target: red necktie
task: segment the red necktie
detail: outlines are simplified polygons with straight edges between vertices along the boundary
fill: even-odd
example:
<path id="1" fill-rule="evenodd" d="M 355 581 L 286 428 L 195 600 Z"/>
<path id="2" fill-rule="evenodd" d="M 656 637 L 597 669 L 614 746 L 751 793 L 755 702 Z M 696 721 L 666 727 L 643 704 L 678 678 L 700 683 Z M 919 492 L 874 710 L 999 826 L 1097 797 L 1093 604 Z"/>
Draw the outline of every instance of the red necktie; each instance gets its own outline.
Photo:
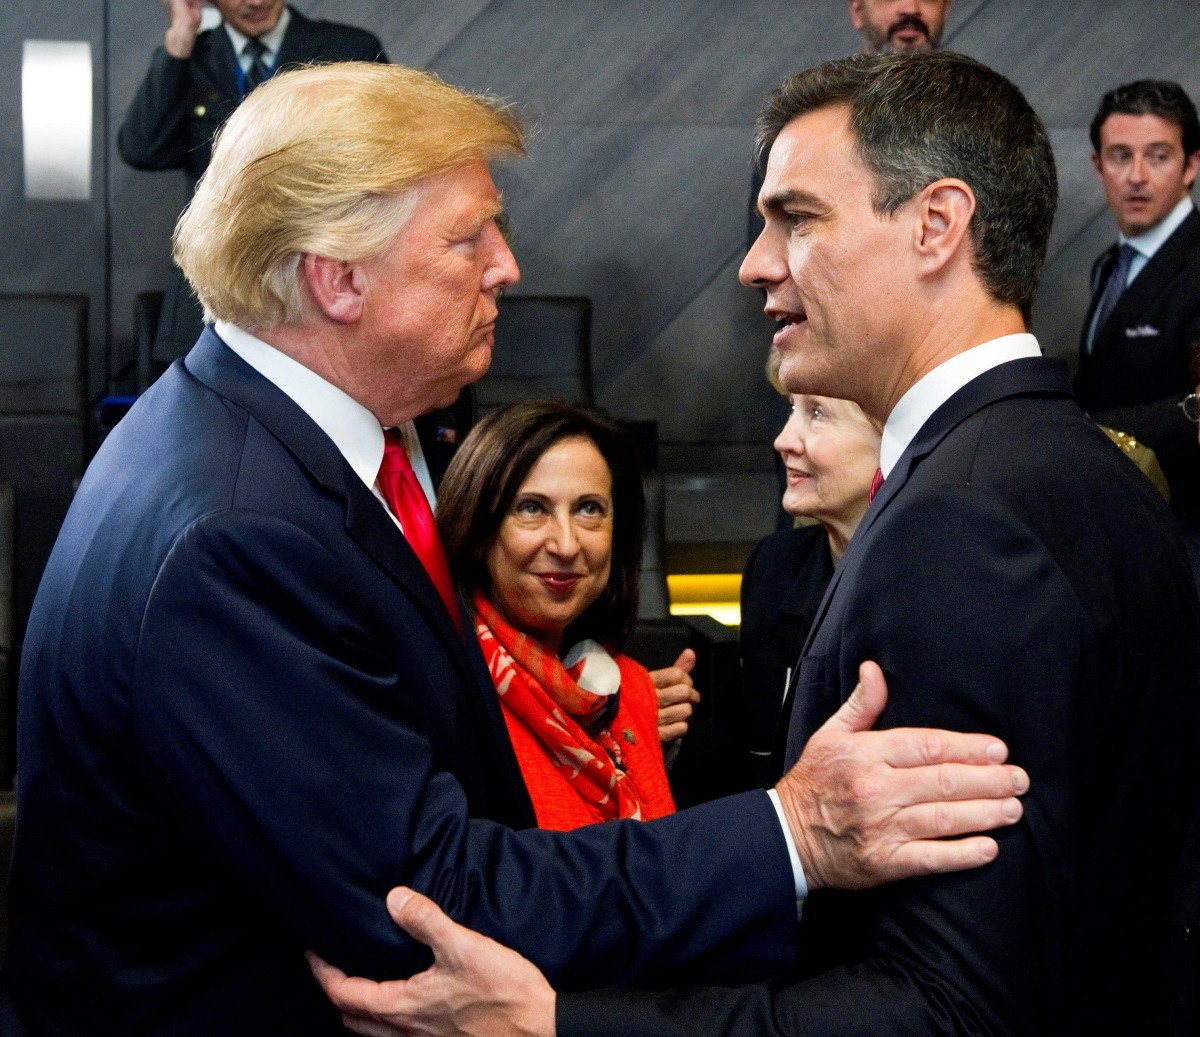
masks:
<path id="1" fill-rule="evenodd" d="M 384 429 L 384 454 L 377 481 L 385 499 L 400 522 L 406 538 L 430 577 L 456 624 L 461 629 L 454 591 L 435 519 L 424 492 L 412 468 L 397 428 Z"/>
<path id="2" fill-rule="evenodd" d="M 884 482 L 884 477 L 880 468 L 877 468 L 872 480 L 868 497 L 868 505 L 870 505 Z"/>

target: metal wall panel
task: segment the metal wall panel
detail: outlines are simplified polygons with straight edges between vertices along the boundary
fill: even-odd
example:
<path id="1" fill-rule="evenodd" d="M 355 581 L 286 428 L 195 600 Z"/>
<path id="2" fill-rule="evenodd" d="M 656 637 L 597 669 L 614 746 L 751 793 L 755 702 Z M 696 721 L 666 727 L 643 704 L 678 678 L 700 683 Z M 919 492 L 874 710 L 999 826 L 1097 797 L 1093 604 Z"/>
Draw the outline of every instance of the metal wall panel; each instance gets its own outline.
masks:
<path id="1" fill-rule="evenodd" d="M 596 385 L 602 402 L 620 415 L 659 419 L 666 439 L 676 443 L 769 443 L 777 414 L 758 374 L 766 340 L 756 294 L 736 285 L 747 199 L 751 122 L 760 97 L 787 72 L 857 48 L 842 0 L 503 0 L 297 0 L 304 13 L 360 24 L 377 31 L 394 60 L 432 68 L 455 84 L 494 91 L 523 103 L 541 124 L 529 161 L 499 174 L 517 223 L 525 290 L 589 295 L 596 301 Z M 945 42 L 1002 70 L 1025 89 L 1052 131 L 1064 195 L 1034 324 L 1051 354 L 1072 356 L 1086 300 L 1086 269 L 1114 234 L 1091 165 L 1085 130 L 1101 93 L 1115 84 L 1148 75 L 1177 79 L 1200 97 L 1200 24 L 1194 0 L 1096 0 L 1087 4 L 1034 4 L 1020 0 L 956 0 Z M 111 31 L 104 55 L 100 4 L 24 0 L 0 6 L 0 47 L 7 48 L 8 90 L 0 90 L 0 212 L 9 242 L 0 264 L 0 291 L 86 291 L 92 299 L 93 384 L 100 385 L 104 322 L 103 215 L 100 203 L 25 203 L 20 196 L 19 52 L 23 37 L 92 39 L 99 69 L 107 58 L 112 120 L 101 140 L 112 149 L 117 124 L 165 27 L 159 0 L 107 0 Z M 164 285 L 169 233 L 184 199 L 182 175 L 128 171 L 110 149 L 114 255 L 112 324 L 118 365 L 132 356 L 132 301 L 137 292 Z M 736 456 L 769 466 L 769 453 L 746 450 Z M 676 450 L 670 457 L 734 456 Z"/>

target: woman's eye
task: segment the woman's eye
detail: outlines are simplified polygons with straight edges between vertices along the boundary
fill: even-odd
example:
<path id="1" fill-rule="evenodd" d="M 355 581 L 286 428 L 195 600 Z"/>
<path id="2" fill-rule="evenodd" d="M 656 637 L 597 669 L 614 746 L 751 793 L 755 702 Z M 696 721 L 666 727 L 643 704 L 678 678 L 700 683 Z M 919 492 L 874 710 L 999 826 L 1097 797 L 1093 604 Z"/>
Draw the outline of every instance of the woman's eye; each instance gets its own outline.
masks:
<path id="1" fill-rule="evenodd" d="M 580 504 L 579 509 L 581 514 L 592 517 L 600 517 L 606 514 L 607 509 L 602 501 L 585 501 Z"/>
<path id="2" fill-rule="evenodd" d="M 534 515 L 540 512 L 541 508 L 540 503 L 534 500 L 522 500 L 517 502 L 514 508 L 514 512 L 519 515 L 525 516 Z"/>

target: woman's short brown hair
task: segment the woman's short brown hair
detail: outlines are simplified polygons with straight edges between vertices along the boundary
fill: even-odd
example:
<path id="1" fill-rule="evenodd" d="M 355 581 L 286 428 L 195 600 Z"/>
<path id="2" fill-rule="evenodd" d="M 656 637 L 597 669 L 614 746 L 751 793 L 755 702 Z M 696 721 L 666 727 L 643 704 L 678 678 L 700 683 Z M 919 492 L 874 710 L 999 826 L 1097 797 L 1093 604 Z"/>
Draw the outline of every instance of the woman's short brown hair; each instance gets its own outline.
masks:
<path id="1" fill-rule="evenodd" d="M 592 442 L 606 462 L 612 477 L 613 527 L 612 568 L 606 591 L 569 627 L 568 642 L 589 637 L 620 651 L 636 620 L 644 521 L 644 498 L 636 449 L 629 434 L 604 414 L 548 399 L 514 403 L 490 413 L 477 424 L 456 452 L 438 491 L 438 522 L 454 582 L 468 594 L 478 589 L 491 593 L 486 558 L 524 480 L 540 458 L 557 442 L 578 437 Z"/>

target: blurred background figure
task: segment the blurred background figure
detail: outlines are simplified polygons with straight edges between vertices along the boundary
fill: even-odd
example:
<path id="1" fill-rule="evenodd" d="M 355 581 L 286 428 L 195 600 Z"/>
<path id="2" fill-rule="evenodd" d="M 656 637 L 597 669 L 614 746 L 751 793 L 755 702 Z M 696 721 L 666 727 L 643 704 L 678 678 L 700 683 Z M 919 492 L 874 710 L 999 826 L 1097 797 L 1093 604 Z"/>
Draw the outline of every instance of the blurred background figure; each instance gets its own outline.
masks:
<path id="1" fill-rule="evenodd" d="M 1200 511 L 1194 510 L 1179 516 L 1180 529 L 1187 549 L 1192 570 L 1196 582 L 1198 595 L 1200 595 Z M 1196 426 L 1200 426 L 1200 337 L 1191 345 L 1191 374 L 1194 390 L 1180 402 L 1179 407 L 1185 418 Z M 1200 483 L 1200 465 L 1192 471 L 1192 483 Z M 1194 429 L 1200 444 L 1200 427 Z"/>
<path id="2" fill-rule="evenodd" d="M 880 429 L 853 401 L 808 395 L 789 395 L 779 381 L 780 354 L 772 348 L 766 371 L 772 386 L 791 402 L 791 415 L 774 443 L 787 475 L 781 506 L 790 517 L 811 519 L 812 523 L 778 531 L 759 542 L 747 560 L 741 588 L 742 734 L 756 781 L 768 788 L 783 774 L 783 741 L 779 734 L 787 729 L 789 716 L 783 713 L 786 692 L 823 595 L 844 550 L 866 510 L 873 477 L 879 465 Z"/>
<path id="3" fill-rule="evenodd" d="M 192 189 L 209 164 L 214 133 L 251 90 L 284 66 L 354 60 L 387 61 L 382 44 L 375 35 L 358 28 L 304 16 L 278 0 L 182 0 L 162 0 L 169 20 L 162 45 L 153 52 L 149 69 L 129 107 L 118 135 L 118 149 L 122 159 L 136 170 L 183 170 Z M 204 324 L 200 306 L 176 267 L 162 301 L 152 357 L 161 366 L 185 354 L 194 344 Z M 216 9 L 223 24 L 202 31 L 202 14 L 206 5 Z"/>
<path id="4" fill-rule="evenodd" d="M 609 419 L 553 401 L 529 401 L 502 408 L 486 416 L 465 440 L 448 469 L 440 493 L 439 523 L 453 579 L 466 598 L 540 828 L 564 830 L 615 818 L 653 819 L 674 811 L 658 733 L 656 688 L 645 668 L 621 652 L 636 619 L 644 511 L 640 471 L 632 440 Z"/>
<path id="5" fill-rule="evenodd" d="M 936 49 L 940 46 L 946 19 L 953 0 L 849 0 L 849 11 L 852 24 L 862 37 L 864 53 L 871 54 L 913 50 Z"/>
<path id="6" fill-rule="evenodd" d="M 1178 514 L 1200 506 L 1200 456 L 1195 433 L 1176 404 L 1194 385 L 1190 371 L 1190 346 L 1200 333 L 1200 218 L 1188 193 L 1200 169 L 1200 124 L 1194 104 L 1178 83 L 1142 79 L 1105 93 L 1090 128 L 1094 164 L 1119 233 L 1118 240 L 1097 259 L 1091 271 L 1091 300 L 1080 337 L 1079 366 L 1074 388 L 1081 406 L 1100 423 L 1132 436 L 1154 451 L 1169 484 L 1171 504 Z"/>

